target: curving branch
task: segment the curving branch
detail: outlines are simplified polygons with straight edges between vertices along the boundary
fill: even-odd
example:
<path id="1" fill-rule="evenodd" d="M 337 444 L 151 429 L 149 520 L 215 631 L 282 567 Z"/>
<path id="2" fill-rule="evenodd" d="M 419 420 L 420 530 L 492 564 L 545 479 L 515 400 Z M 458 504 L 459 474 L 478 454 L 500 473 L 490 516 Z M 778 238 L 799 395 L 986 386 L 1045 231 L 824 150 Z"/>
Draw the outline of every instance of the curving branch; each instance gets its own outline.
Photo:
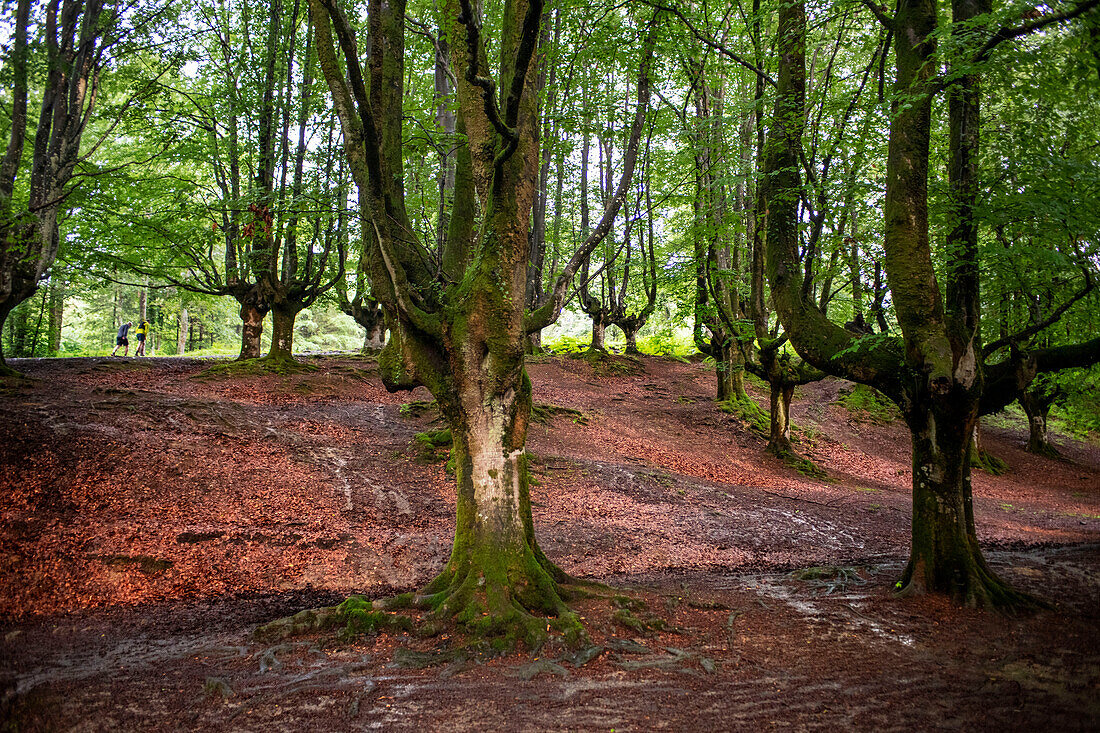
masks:
<path id="1" fill-rule="evenodd" d="M 692 34 L 698 40 L 706 46 L 720 53 L 753 73 L 774 88 L 778 86 L 776 82 L 765 70 L 754 64 L 698 29 L 684 14 L 681 10 L 673 6 L 665 5 L 651 0 L 647 3 L 656 10 L 670 13 L 679 19 Z"/>
<path id="2" fill-rule="evenodd" d="M 650 20 L 646 39 L 642 51 L 637 84 L 637 105 L 629 140 L 623 161 L 623 170 L 613 196 L 608 200 L 602 217 L 599 223 L 577 250 L 558 276 L 545 305 L 527 314 L 524 325 L 526 333 L 534 333 L 552 324 L 558 317 L 565 303 L 570 284 L 574 275 L 609 232 L 626 198 L 637 160 L 643 130 L 649 103 L 651 82 L 650 73 L 653 58 L 660 11 L 656 11 Z"/>
<path id="3" fill-rule="evenodd" d="M 994 341 L 984 347 L 983 353 L 986 357 L 1001 348 L 1013 344 L 1018 344 L 1054 324 L 1059 320 L 1070 307 L 1094 290 L 1095 284 L 1090 274 L 1085 272 L 1085 284 L 1082 289 L 1073 294 L 1060 306 L 1051 313 L 1049 317 L 1039 322 L 1034 323 L 1027 327 L 1017 332 Z"/>

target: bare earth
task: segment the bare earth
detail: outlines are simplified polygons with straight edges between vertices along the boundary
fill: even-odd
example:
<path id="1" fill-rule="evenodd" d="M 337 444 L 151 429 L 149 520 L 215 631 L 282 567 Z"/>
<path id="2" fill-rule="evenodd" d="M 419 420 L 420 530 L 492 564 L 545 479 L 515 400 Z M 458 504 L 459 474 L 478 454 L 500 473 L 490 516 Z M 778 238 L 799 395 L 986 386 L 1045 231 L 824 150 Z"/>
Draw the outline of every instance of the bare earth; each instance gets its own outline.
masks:
<path id="1" fill-rule="evenodd" d="M 908 553 L 911 475 L 908 436 L 901 423 L 874 424 L 833 403 L 844 383 L 832 380 L 802 389 L 792 410 L 802 450 L 830 473 L 829 481 L 810 480 L 762 453 L 764 441 L 711 401 L 715 375 L 704 366 L 646 357 L 640 374 L 598 373 L 583 361 L 558 357 L 529 365 L 536 402 L 580 410 L 584 418 L 562 413 L 530 429 L 536 530 L 546 554 L 574 576 L 605 582 L 632 598 L 578 600 L 594 646 L 579 653 L 553 646 L 501 657 L 455 654 L 454 639 L 385 634 L 344 642 L 317 635 L 271 644 L 252 637 L 257 624 L 359 593 L 377 597 L 424 585 L 446 562 L 453 530 L 454 488 L 441 459 L 422 455 L 413 435 L 440 427 L 432 410 L 401 410 L 402 403 L 430 399 L 424 390 L 392 396 L 383 389 L 370 361 L 347 357 L 316 357 L 317 372 L 290 376 L 206 377 L 209 362 L 175 359 L 12 360 L 31 379 L 0 384 L 0 720 L 19 730 L 628 730 L 832 729 L 1099 730 L 1100 722 L 1100 448 L 1060 436 L 1061 462 L 1025 454 L 1023 426 L 984 427 L 984 446 L 1012 467 L 1007 476 L 974 475 L 975 514 L 988 559 L 1004 578 L 1052 603 L 1053 610 L 1015 619 L 955 608 L 938 599 L 895 599 L 890 592 Z M 626 604 L 635 618 L 658 616 L 666 631 L 632 630 L 614 616 Z"/>

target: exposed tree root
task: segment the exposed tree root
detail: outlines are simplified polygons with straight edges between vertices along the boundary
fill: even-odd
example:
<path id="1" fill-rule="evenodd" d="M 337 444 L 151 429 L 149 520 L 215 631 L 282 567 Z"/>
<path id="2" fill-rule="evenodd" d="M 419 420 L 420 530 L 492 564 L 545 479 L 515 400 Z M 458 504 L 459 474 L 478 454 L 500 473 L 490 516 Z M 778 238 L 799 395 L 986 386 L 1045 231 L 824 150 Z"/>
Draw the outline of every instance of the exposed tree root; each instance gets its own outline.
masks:
<path id="1" fill-rule="evenodd" d="M 1004 460 L 997 457 L 986 451 L 972 451 L 971 458 L 971 466 L 982 470 L 994 476 L 1000 476 L 1006 474 L 1009 470 L 1009 466 Z"/>
<path id="2" fill-rule="evenodd" d="M 457 572 L 452 565 L 419 592 L 410 592 L 372 601 L 360 596 L 352 596 L 337 606 L 308 610 L 268 623 L 256 629 L 255 636 L 264 641 L 275 641 L 298 635 L 335 630 L 338 639 L 349 640 L 361 634 L 388 631 L 412 632 L 419 636 L 435 636 L 447 630 L 453 630 L 466 635 L 472 644 L 497 651 L 508 651 L 521 644 L 535 651 L 555 637 L 564 646 L 575 649 L 588 645 L 588 636 L 578 616 L 565 604 L 567 600 L 612 592 L 603 586 L 572 578 L 551 563 L 539 551 L 530 555 L 522 574 L 526 582 L 503 583 L 489 581 L 493 574 L 480 571 L 468 564 L 463 572 Z"/>
<path id="3" fill-rule="evenodd" d="M 955 572 L 950 582 L 936 581 L 932 574 L 926 571 L 922 563 L 910 560 L 895 588 L 899 597 L 915 596 L 936 593 L 944 594 L 954 602 L 965 607 L 993 611 L 1006 615 L 1024 614 L 1051 608 L 1049 603 L 1028 593 L 1014 589 L 1004 582 L 987 566 L 981 557 L 972 557 L 966 572 Z"/>
<path id="4" fill-rule="evenodd" d="M 1044 441 L 1036 445 L 1030 440 L 1025 450 L 1030 453 L 1054 460 L 1060 460 L 1062 457 L 1061 453 L 1048 441 Z"/>
<path id="5" fill-rule="evenodd" d="M 799 473 L 810 478 L 821 479 L 827 479 L 828 475 L 826 471 L 817 465 L 810 459 L 802 456 L 795 451 L 790 447 L 782 448 L 776 448 L 770 445 L 766 451 L 771 453 L 783 462 L 783 464 L 793 469 Z"/>
<path id="6" fill-rule="evenodd" d="M 718 408 L 725 413 L 733 415 L 743 421 L 747 427 L 767 439 L 770 429 L 770 418 L 767 412 L 761 409 L 752 398 L 745 394 L 736 395 L 730 399 L 717 402 Z"/>
<path id="7" fill-rule="evenodd" d="M 513 649 L 520 641 L 532 650 L 542 647 L 555 631 L 567 646 L 576 647 L 587 642 L 587 635 L 578 617 L 564 602 L 571 596 L 570 577 L 538 553 L 526 553 L 521 567 L 477 569 L 471 563 L 463 563 L 459 570 L 454 562 L 419 593 L 402 595 L 374 602 L 375 609 L 388 610 L 411 606 L 428 612 L 423 629 L 425 634 L 436 634 L 453 625 L 468 634 L 488 642 L 497 650 Z"/>
<path id="8" fill-rule="evenodd" d="M 316 366 L 298 361 L 290 357 L 265 357 L 237 360 L 212 366 L 199 373 L 198 377 L 250 376 L 271 374 L 287 375 L 314 372 L 318 370 Z"/>
<path id="9" fill-rule="evenodd" d="M 387 630 L 394 631 L 413 631 L 413 620 L 405 615 L 380 612 L 374 609 L 370 600 L 360 596 L 352 596 L 336 606 L 302 611 L 292 616 L 276 620 L 258 627 L 254 633 L 257 639 L 268 642 L 277 641 L 296 636 L 335 629 L 339 639 L 350 640 L 361 634 Z"/>

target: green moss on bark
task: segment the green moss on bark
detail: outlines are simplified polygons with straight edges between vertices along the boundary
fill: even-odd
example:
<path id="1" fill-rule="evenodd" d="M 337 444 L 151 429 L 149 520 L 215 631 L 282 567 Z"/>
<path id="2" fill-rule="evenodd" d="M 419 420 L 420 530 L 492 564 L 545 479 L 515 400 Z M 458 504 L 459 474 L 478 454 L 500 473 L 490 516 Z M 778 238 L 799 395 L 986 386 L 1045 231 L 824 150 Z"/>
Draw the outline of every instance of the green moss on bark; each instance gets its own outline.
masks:
<path id="1" fill-rule="evenodd" d="M 716 404 L 722 412 L 733 415 L 742 421 L 745 426 L 762 437 L 767 438 L 770 430 L 770 416 L 758 406 L 748 395 L 744 394 Z"/>

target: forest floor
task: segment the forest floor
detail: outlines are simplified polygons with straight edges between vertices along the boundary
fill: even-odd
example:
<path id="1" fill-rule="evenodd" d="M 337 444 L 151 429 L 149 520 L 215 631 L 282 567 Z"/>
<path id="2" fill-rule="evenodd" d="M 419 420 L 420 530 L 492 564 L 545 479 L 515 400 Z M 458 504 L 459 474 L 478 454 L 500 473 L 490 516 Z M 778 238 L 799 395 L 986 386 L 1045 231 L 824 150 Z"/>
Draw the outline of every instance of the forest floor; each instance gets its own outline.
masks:
<path id="1" fill-rule="evenodd" d="M 529 365 L 536 403 L 567 408 L 530 428 L 535 529 L 546 554 L 572 575 L 604 582 L 636 600 L 597 598 L 576 602 L 594 646 L 581 656 L 555 649 L 493 657 L 456 655 L 451 640 L 390 633 L 343 642 L 325 634 L 264 644 L 251 633 L 265 621 L 359 593 L 376 597 L 422 585 L 441 569 L 449 553 L 454 521 L 454 488 L 442 458 L 420 448 L 414 434 L 439 427 L 425 391 L 392 395 L 383 389 L 371 361 L 350 357 L 313 357 L 307 375 L 205 376 L 211 362 L 172 358 L 12 360 L 29 379 L 0 382 L 0 725 L 19 730 L 616 730 L 836 729 L 1097 730 L 1100 719 L 1100 447 L 1057 435 L 1062 461 L 1023 453 L 1024 425 L 999 418 L 983 427 L 984 447 L 1011 466 L 1005 476 L 974 475 L 974 510 L 986 557 L 1004 579 L 1049 601 L 1053 610 L 1014 619 L 957 608 L 937 598 L 896 599 L 891 592 L 908 554 L 911 468 L 908 435 L 900 421 L 850 411 L 835 402 L 847 383 L 831 380 L 799 389 L 792 412 L 800 449 L 829 473 L 826 481 L 808 478 L 763 453 L 764 440 L 712 401 L 715 376 L 706 366 L 652 357 L 595 368 L 582 360 L 554 356 Z M 666 631 L 635 630 L 617 605 L 665 619 Z"/>

